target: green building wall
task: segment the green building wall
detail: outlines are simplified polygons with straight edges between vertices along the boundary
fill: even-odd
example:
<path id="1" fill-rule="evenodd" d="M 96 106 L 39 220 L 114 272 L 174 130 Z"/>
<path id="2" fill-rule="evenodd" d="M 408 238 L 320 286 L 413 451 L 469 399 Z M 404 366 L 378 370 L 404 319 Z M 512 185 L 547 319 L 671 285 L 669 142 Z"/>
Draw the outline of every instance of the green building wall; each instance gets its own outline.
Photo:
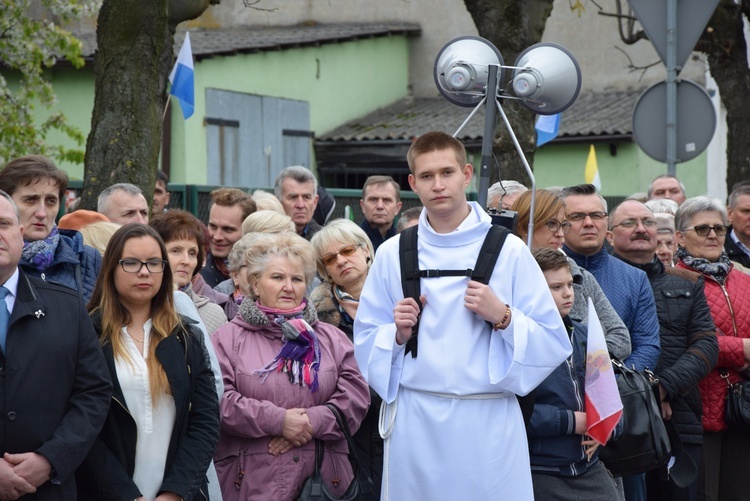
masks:
<path id="1" fill-rule="evenodd" d="M 317 134 L 324 133 L 345 122 L 367 114 L 406 96 L 408 92 L 408 40 L 401 35 L 307 48 L 205 59 L 195 64 L 196 92 L 195 114 L 187 121 L 183 120 L 179 106 L 174 102 L 172 110 L 171 180 L 180 183 L 206 183 L 206 133 L 201 117 L 205 116 L 205 89 L 211 88 L 308 101 L 310 105 L 310 128 Z"/>
<path id="2" fill-rule="evenodd" d="M 600 143 L 595 145 L 597 160 L 601 183 L 601 193 L 606 196 L 628 196 L 637 192 L 646 192 L 653 179 L 659 175 L 667 173 L 667 166 L 650 158 L 634 143 L 618 143 L 615 151 L 611 153 L 609 143 Z M 568 186 L 585 183 L 584 172 L 590 148 L 589 144 L 563 144 L 547 144 L 536 151 L 534 159 L 534 171 L 538 187 L 559 186 Z M 707 189 L 706 170 L 706 152 L 689 161 L 677 165 L 677 176 L 685 186 L 688 197 L 705 194 Z"/>

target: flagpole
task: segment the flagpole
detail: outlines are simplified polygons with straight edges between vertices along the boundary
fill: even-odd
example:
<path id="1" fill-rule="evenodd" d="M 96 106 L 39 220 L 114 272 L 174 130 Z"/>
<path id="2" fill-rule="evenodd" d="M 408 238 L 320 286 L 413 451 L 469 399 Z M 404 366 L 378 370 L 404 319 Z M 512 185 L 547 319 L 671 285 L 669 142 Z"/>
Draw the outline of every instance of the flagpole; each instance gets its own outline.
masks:
<path id="1" fill-rule="evenodd" d="M 162 122 L 164 122 L 167 113 L 168 107 L 169 109 L 170 99 L 168 95 L 168 97 L 165 104 L 165 105 L 162 118 Z"/>

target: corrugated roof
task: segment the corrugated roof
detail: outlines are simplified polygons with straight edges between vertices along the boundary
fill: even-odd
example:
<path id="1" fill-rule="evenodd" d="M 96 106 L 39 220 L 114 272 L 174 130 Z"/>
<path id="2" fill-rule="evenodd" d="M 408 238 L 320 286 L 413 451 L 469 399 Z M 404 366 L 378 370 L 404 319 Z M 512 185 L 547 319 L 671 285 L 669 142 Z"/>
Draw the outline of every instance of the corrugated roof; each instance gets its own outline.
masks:
<path id="1" fill-rule="evenodd" d="M 405 22 L 387 22 L 372 23 L 320 24 L 276 27 L 256 26 L 248 26 L 212 29 L 190 29 L 190 34 L 192 51 L 196 60 L 214 56 L 270 51 L 371 38 L 397 35 L 416 36 L 421 34 L 420 24 Z M 93 57 L 96 47 L 96 35 L 94 30 L 74 33 L 82 41 L 84 57 Z M 184 30 L 175 34 L 175 55 L 184 41 Z"/>
<path id="2" fill-rule="evenodd" d="M 318 136 L 318 141 L 336 141 L 407 140 L 431 130 L 455 131 L 468 116 L 472 109 L 453 105 L 441 97 L 434 98 L 405 98 L 389 106 L 347 123 L 325 134 Z M 625 91 L 609 91 L 581 94 L 575 103 L 562 114 L 559 137 L 606 136 L 632 135 L 632 118 L 635 102 L 642 89 L 634 89 Z M 462 141 L 482 139 L 484 123 L 484 115 L 481 109 L 462 130 L 460 137 Z"/>

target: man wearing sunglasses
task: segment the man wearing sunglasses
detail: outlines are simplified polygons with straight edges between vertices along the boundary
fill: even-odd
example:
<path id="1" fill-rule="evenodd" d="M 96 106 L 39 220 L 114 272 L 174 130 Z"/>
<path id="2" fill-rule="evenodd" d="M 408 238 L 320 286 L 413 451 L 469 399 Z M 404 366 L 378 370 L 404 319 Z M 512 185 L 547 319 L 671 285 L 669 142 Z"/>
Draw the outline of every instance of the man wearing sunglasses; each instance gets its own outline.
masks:
<path id="1" fill-rule="evenodd" d="M 655 297 L 660 328 L 661 357 L 654 371 L 659 381 L 659 391 L 663 419 L 673 422 L 682 442 L 682 447 L 678 454 L 686 454 L 696 465 L 700 465 L 701 447 L 703 439 L 701 413 L 693 410 L 702 408 L 698 382 L 706 377 L 718 360 L 718 344 L 715 334 L 715 327 L 704 292 L 704 280 L 700 274 L 679 268 L 665 267 L 656 255 L 658 245 L 657 222 L 652 212 L 643 203 L 631 200 L 622 203 L 610 215 L 611 230 L 606 235 L 617 257 L 629 264 L 646 272 Z M 678 457 L 676 467 L 672 468 L 668 479 L 663 479 L 661 470 L 646 473 L 649 498 L 671 501 L 697 499 L 698 482 L 684 477 L 688 463 L 684 457 Z M 681 488 L 675 484 L 675 479 L 680 480 Z"/>

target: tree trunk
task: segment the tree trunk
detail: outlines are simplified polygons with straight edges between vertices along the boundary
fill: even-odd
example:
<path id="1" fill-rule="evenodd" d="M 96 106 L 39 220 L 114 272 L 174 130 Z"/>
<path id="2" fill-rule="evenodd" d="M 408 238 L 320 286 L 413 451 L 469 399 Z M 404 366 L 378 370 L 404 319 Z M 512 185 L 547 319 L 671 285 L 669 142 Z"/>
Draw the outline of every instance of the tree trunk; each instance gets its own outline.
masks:
<path id="1" fill-rule="evenodd" d="M 505 65 L 513 65 L 519 54 L 525 49 L 541 40 L 546 22 L 552 10 L 553 0 L 465 0 L 465 4 L 477 27 L 479 35 L 493 43 L 501 53 Z M 493 152 L 497 161 L 490 173 L 490 184 L 500 179 L 514 179 L 530 187 L 530 181 L 502 119 L 498 117 L 497 133 L 493 142 Z M 505 100 L 502 105 L 529 163 L 533 167 L 533 157 L 535 149 L 536 135 L 534 128 L 534 114 L 511 100 Z M 506 70 L 506 81 L 511 75 L 513 71 Z M 507 82 L 501 82 L 502 88 L 507 88 Z"/>
<path id="2" fill-rule="evenodd" d="M 750 130 L 747 126 L 747 118 L 750 114 L 750 101 L 747 97 L 750 93 L 750 73 L 748 69 L 747 48 L 743 27 L 743 13 L 750 16 L 750 0 L 743 0 L 741 5 L 736 5 L 733 0 L 722 0 L 709 23 L 709 29 L 703 38 L 698 48 L 707 54 L 710 71 L 718 86 L 722 102 L 727 110 L 727 187 L 729 193 L 735 183 L 750 179 Z"/>
<path id="3" fill-rule="evenodd" d="M 84 181 L 81 208 L 96 210 L 97 197 L 102 190 L 115 183 L 126 182 L 139 186 L 150 204 L 154 189 L 162 136 L 162 119 L 167 101 L 167 84 L 174 58 L 173 51 L 175 27 L 180 22 L 197 17 L 208 7 L 209 3 L 216 4 L 219 0 L 104 0 L 98 18 L 95 70 L 95 97 L 91 129 L 86 145 Z"/>

